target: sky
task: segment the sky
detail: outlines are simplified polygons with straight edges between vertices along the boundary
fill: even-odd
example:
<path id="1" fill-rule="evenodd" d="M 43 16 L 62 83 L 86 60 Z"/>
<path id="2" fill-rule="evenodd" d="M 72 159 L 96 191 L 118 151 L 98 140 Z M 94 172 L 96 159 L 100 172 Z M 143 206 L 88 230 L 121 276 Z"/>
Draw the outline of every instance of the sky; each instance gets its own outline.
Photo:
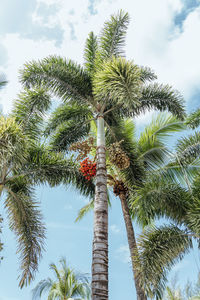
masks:
<path id="1" fill-rule="evenodd" d="M 82 64 L 84 44 L 89 32 L 93 31 L 98 34 L 106 20 L 113 14 L 122 9 L 129 13 L 131 20 L 128 30 L 126 45 L 126 56 L 137 64 L 151 67 L 158 76 L 158 81 L 172 86 L 181 92 L 185 100 L 187 111 L 192 112 L 199 106 L 200 92 L 200 44 L 199 40 L 200 26 L 200 0 L 194 0 L 75 0 L 0 0 L 0 72 L 4 73 L 9 83 L 0 93 L 0 107 L 5 115 L 11 111 L 13 101 L 20 91 L 19 72 L 27 61 L 41 59 L 49 55 L 60 55 L 74 60 Z M 14 235 L 9 231 L 6 219 L 6 214 L 1 201 L 0 211 L 4 218 L 2 238 L 4 245 L 3 253 L 4 258 L 0 266 L 0 300 L 31 300 L 31 291 L 38 281 L 52 275 L 47 266 L 52 262 L 58 263 L 60 257 L 65 256 L 70 266 L 82 272 L 90 273 L 91 259 L 93 217 L 92 212 L 83 220 L 78 223 L 74 223 L 78 210 L 88 201 L 71 188 L 59 187 L 51 189 L 47 186 L 39 186 L 37 190 L 37 198 L 40 203 L 47 229 L 46 250 L 43 255 L 35 281 L 29 286 L 20 291 L 17 279 L 19 273 L 18 257 L 16 253 L 16 244 Z M 110 263 L 109 268 L 110 300 L 129 300 L 136 299 L 133 283 L 126 236 L 119 200 L 112 198 L 112 207 L 109 212 L 109 253 Z M 182 284 L 189 277 L 194 279 L 200 267 L 199 253 L 194 251 L 175 267 L 171 275 L 178 271 Z M 136 120 L 138 131 L 150 122 L 153 112 L 148 112 Z"/>

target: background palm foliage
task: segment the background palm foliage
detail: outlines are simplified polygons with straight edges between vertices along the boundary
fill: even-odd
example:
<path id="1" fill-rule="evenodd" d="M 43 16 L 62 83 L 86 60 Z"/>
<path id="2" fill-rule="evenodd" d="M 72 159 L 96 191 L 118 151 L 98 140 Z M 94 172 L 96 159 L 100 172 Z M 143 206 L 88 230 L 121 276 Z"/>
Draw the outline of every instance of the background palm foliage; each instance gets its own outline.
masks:
<path id="1" fill-rule="evenodd" d="M 86 275 L 75 272 L 74 270 L 67 266 L 66 260 L 63 258 L 59 261 L 61 265 L 61 270 L 54 264 L 50 264 L 50 268 L 53 272 L 55 276 L 55 279 L 48 278 L 41 281 L 36 286 L 33 290 L 33 295 L 32 300 L 42 299 L 43 294 L 48 293 L 48 300 L 66 300 L 70 299 L 79 300 L 90 300 L 91 291 L 90 290 L 90 285 L 88 279 Z"/>
<path id="2" fill-rule="evenodd" d="M 22 287 L 33 279 L 42 253 L 45 235 L 45 227 L 42 220 L 42 216 L 38 208 L 38 204 L 34 195 L 34 187 L 39 184 L 49 183 L 51 187 L 57 185 L 63 182 L 68 183 L 72 182 L 81 191 L 86 195 L 93 194 L 94 187 L 92 183 L 86 183 L 84 177 L 80 174 L 76 165 L 70 160 L 65 159 L 63 154 L 51 152 L 48 147 L 41 143 L 40 136 L 42 121 L 44 117 L 44 113 L 50 104 L 50 97 L 41 89 L 30 91 L 24 91 L 18 98 L 15 103 L 14 108 L 10 116 L 6 118 L 2 116 L 0 118 L 0 161 L 1 167 L 0 176 L 1 180 L 0 185 L 0 191 L 5 194 L 4 200 L 4 205 L 7 212 L 10 224 L 10 229 L 15 232 L 17 239 L 18 246 L 17 251 L 20 256 L 21 263 L 20 267 L 22 272 L 20 283 L 20 287 Z M 82 189 L 82 182 L 85 182 L 85 190 Z"/>

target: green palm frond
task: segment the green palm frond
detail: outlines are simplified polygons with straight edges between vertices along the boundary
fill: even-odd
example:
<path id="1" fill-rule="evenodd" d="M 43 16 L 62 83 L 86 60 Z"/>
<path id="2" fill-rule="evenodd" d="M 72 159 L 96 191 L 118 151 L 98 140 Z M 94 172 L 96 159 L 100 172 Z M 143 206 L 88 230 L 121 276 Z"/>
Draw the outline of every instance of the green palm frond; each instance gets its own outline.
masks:
<path id="1" fill-rule="evenodd" d="M 60 153 L 56 153 L 52 151 L 44 145 L 36 145 L 29 150 L 29 156 L 27 160 L 27 164 L 23 166 L 23 171 L 21 174 L 30 180 L 34 184 L 45 184 L 47 183 L 51 186 L 55 186 L 63 183 L 67 185 L 72 184 L 75 188 L 79 190 L 82 195 L 88 196 L 92 198 L 94 195 L 94 185 L 92 181 L 87 181 L 84 176 L 80 173 L 78 165 L 70 158 L 68 159 L 64 158 L 64 154 Z M 18 175 L 14 175 L 15 179 Z"/>
<path id="2" fill-rule="evenodd" d="M 56 131 L 57 128 L 64 123 L 68 124 L 66 123 L 69 121 L 74 121 L 79 129 L 81 123 L 86 122 L 91 118 L 92 118 L 91 110 L 86 106 L 80 106 L 82 105 L 64 103 L 59 106 L 52 114 L 47 123 L 45 130 L 45 136 L 47 136 L 53 132 Z M 78 133 L 73 133 L 76 134 Z"/>
<path id="3" fill-rule="evenodd" d="M 138 143 L 140 153 L 140 159 L 143 159 L 146 169 L 153 169 L 156 167 L 160 167 L 168 162 L 170 157 L 172 154 L 166 146 L 166 142 L 168 137 L 174 133 L 178 132 L 186 128 L 185 127 L 184 123 L 180 121 L 174 116 L 170 114 L 164 113 L 160 113 L 157 117 L 153 119 L 151 123 L 147 126 L 141 134 Z"/>
<path id="4" fill-rule="evenodd" d="M 129 22 L 129 18 L 128 13 L 124 13 L 121 9 L 117 15 L 112 15 L 109 21 L 105 22 L 103 29 L 101 33 L 99 42 L 100 48 L 100 54 L 103 60 L 109 59 L 110 58 L 114 55 L 115 56 L 119 56 L 123 55 L 124 51 L 125 38 L 128 24 Z"/>
<path id="5" fill-rule="evenodd" d="M 86 214 L 94 208 L 94 200 L 92 200 L 84 206 L 79 210 L 78 215 L 75 221 L 76 221 L 76 222 L 81 220 Z"/>
<path id="6" fill-rule="evenodd" d="M 98 47 L 97 38 L 94 34 L 95 33 L 91 32 L 90 33 L 87 39 L 86 38 L 86 43 L 84 51 L 84 54 L 85 66 L 88 72 L 91 74 L 94 72 L 95 64 L 95 60 L 97 52 Z"/>
<path id="7" fill-rule="evenodd" d="M 199 248 L 200 246 L 200 199 L 198 198 L 194 199 L 196 200 L 193 199 L 193 204 L 187 212 L 185 223 L 188 229 L 194 233 L 193 237 L 194 236 L 198 240 Z M 199 198 L 199 195 L 198 196 Z"/>
<path id="8" fill-rule="evenodd" d="M 171 183 L 160 176 L 152 175 L 149 179 L 145 181 L 143 186 L 139 187 L 135 187 L 133 191 L 130 196 L 130 207 L 133 217 L 143 226 L 150 224 L 153 219 L 162 217 L 166 217 L 177 222 L 184 222 L 188 210 L 192 204 L 191 194 L 184 188 L 176 183 L 171 182 Z"/>
<path id="9" fill-rule="evenodd" d="M 173 89 L 172 90 L 172 86 L 155 83 L 154 84 L 150 84 L 146 86 L 143 86 L 142 92 L 142 96 L 140 102 L 141 106 L 136 109 L 137 114 L 153 109 L 161 111 L 168 111 L 170 112 L 178 118 L 182 120 L 185 116 L 185 112 L 183 104 L 183 98 L 179 92 Z"/>
<path id="10" fill-rule="evenodd" d="M 108 99 L 109 103 L 112 101 L 113 105 L 120 105 L 125 107 L 130 106 L 130 104 L 134 107 L 139 104 L 139 100 L 141 93 L 140 94 L 141 88 L 140 69 L 138 66 L 122 57 L 112 57 L 112 59 L 105 61 L 102 66 L 101 70 L 95 73 L 93 83 L 93 89 L 94 93 L 98 99 Z"/>
<path id="11" fill-rule="evenodd" d="M 12 114 L 20 125 L 24 132 L 25 133 L 31 137 L 31 138 L 36 139 L 40 136 L 41 126 L 43 122 L 46 111 L 50 108 L 50 97 L 46 92 L 44 88 L 36 88 L 32 90 L 25 89 L 23 93 L 19 94 L 17 99 L 14 104 L 14 110 L 13 108 Z"/>
<path id="12" fill-rule="evenodd" d="M 184 254 L 188 253 L 188 252 L 192 247 L 192 242 L 191 237 L 188 236 L 186 232 L 173 225 L 165 225 L 160 227 L 154 227 L 152 226 L 144 230 L 144 231 L 140 236 L 138 240 L 138 253 L 136 258 L 138 261 L 138 272 L 140 276 L 141 285 L 143 285 L 147 295 L 151 297 L 156 295 L 156 299 L 162 299 L 164 289 L 167 278 L 167 274 L 174 265 L 183 258 Z"/>
<path id="13" fill-rule="evenodd" d="M 28 64 L 27 63 L 22 71 L 21 69 L 21 82 L 24 86 L 28 88 L 36 86 L 43 86 L 53 93 L 55 95 L 59 97 L 64 101 L 68 101 L 72 100 L 82 104 L 88 103 L 88 100 L 91 95 L 91 81 L 89 76 L 84 70 L 81 66 L 75 63 L 71 60 L 67 60 L 58 56 L 51 56 L 38 62 L 34 61 Z"/>
<path id="14" fill-rule="evenodd" d="M 21 279 L 19 284 L 21 288 L 25 285 L 29 284 L 34 277 L 35 273 L 38 268 L 38 264 L 41 257 L 41 251 L 43 250 L 43 246 L 45 235 L 45 228 L 42 221 L 42 217 L 38 209 L 38 203 L 34 199 L 32 190 L 27 182 L 22 178 L 18 177 L 11 181 L 7 182 L 5 187 L 7 191 L 7 196 L 5 200 L 5 206 L 7 210 L 9 218 L 11 230 L 16 234 L 18 245 L 18 252 L 20 256 L 21 261 L 20 268 L 22 271 Z"/>
<path id="15" fill-rule="evenodd" d="M 195 132 L 195 133 L 186 137 L 180 138 L 176 146 L 176 149 L 179 162 L 183 165 L 187 165 L 191 163 L 195 160 L 200 158 L 200 134 L 199 132 Z"/>
<path id="16" fill-rule="evenodd" d="M 157 77 L 153 70 L 150 69 L 152 68 L 141 66 L 140 69 L 140 77 L 143 83 L 145 83 L 147 81 L 152 81 L 156 79 L 157 79 Z"/>
<path id="17" fill-rule="evenodd" d="M 65 151 L 65 152 L 69 150 L 70 145 L 78 141 L 83 138 L 87 137 L 89 133 L 90 129 L 90 122 L 85 121 L 77 123 L 77 121 L 75 120 L 71 120 L 67 122 L 63 122 L 60 126 L 58 126 L 56 131 L 55 132 L 51 137 L 50 142 L 50 144 L 53 150 L 60 151 Z"/>
<path id="18" fill-rule="evenodd" d="M 186 124 L 193 129 L 194 129 L 200 125 L 200 109 L 197 109 L 197 110 L 189 115 L 186 119 Z"/>

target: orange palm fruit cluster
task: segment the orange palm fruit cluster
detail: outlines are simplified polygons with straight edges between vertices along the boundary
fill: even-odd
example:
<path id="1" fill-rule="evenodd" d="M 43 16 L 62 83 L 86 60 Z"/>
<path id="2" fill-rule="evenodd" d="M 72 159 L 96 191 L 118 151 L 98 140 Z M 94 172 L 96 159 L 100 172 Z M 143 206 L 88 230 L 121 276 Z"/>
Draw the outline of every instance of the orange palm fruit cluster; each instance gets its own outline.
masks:
<path id="1" fill-rule="evenodd" d="M 92 162 L 89 158 L 84 159 L 81 163 L 80 161 L 80 166 L 81 166 L 79 170 L 81 171 L 83 175 L 88 181 L 91 180 L 92 177 L 96 176 L 96 163 Z"/>

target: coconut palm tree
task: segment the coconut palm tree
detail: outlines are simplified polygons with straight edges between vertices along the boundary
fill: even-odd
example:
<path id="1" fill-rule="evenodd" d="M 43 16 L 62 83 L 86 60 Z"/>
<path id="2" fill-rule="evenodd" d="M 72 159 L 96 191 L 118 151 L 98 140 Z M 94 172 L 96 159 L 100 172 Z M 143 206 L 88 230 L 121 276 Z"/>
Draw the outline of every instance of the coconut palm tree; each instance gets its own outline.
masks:
<path id="1" fill-rule="evenodd" d="M 93 251 L 92 274 L 92 295 L 93 299 L 108 299 L 108 210 L 107 187 L 107 179 L 105 149 L 105 127 L 109 132 L 109 120 L 112 124 L 112 118 L 127 117 L 138 115 L 140 113 L 153 108 L 160 110 L 168 110 L 173 113 L 178 117 L 182 118 L 184 114 L 182 102 L 182 98 L 179 93 L 167 85 L 151 84 L 144 84 L 156 78 L 155 74 L 148 68 L 143 68 L 138 66 L 131 61 L 125 60 L 123 49 L 126 31 L 129 20 L 128 14 L 121 11 L 116 15 L 112 17 L 104 26 L 99 38 L 92 33 L 88 37 L 84 54 L 85 61 L 84 68 L 71 60 L 66 60 L 60 57 L 54 56 L 49 57 L 37 62 L 33 61 L 25 65 L 21 73 L 21 81 L 25 87 L 32 88 L 35 86 L 42 86 L 58 97 L 63 100 L 64 104 L 59 108 L 62 116 L 49 130 L 57 128 L 53 145 L 59 150 L 66 150 L 67 146 L 83 137 L 87 136 L 91 125 L 91 120 L 95 120 L 97 125 L 97 163 L 96 188 L 94 206 L 94 228 Z"/>
<path id="2" fill-rule="evenodd" d="M 54 273 L 56 279 L 54 280 L 50 278 L 45 279 L 39 282 L 37 286 L 33 290 L 33 295 L 32 299 L 35 300 L 40 299 L 43 294 L 48 293 L 48 299 L 51 300 L 57 299 L 60 300 L 85 300 L 90 299 L 90 288 L 87 277 L 85 275 L 77 273 L 74 270 L 67 266 L 66 261 L 63 257 L 60 261 L 61 269 L 57 269 L 59 268 L 54 264 L 50 264 L 50 268 Z"/>

